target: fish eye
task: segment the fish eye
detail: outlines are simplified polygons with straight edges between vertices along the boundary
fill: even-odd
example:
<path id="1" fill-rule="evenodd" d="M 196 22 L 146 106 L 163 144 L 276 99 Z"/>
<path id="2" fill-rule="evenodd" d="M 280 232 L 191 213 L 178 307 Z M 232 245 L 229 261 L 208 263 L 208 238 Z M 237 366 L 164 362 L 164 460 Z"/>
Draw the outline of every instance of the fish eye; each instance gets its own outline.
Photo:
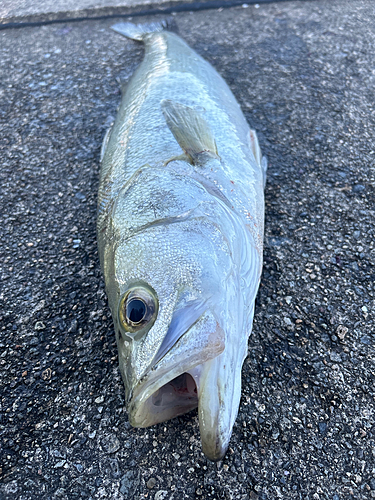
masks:
<path id="1" fill-rule="evenodd" d="M 147 310 L 147 306 L 143 300 L 139 298 L 134 298 L 127 301 L 126 306 L 126 320 L 131 323 L 135 325 L 141 323 L 144 318 L 145 318 Z"/>
<path id="2" fill-rule="evenodd" d="M 130 289 L 125 293 L 120 302 L 119 309 L 119 320 L 125 334 L 133 339 L 138 338 L 146 333 L 151 327 L 156 320 L 158 309 L 158 303 L 155 292 L 147 286 L 139 286 Z"/>

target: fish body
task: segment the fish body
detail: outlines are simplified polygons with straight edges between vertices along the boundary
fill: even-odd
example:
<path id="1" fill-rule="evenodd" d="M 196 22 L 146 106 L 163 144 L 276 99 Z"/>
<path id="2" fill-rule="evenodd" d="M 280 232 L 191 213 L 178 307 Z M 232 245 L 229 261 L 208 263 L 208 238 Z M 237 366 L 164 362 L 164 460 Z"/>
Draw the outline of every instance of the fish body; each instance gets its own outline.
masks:
<path id="1" fill-rule="evenodd" d="M 145 56 L 123 93 L 116 120 L 106 135 L 102 146 L 97 229 L 99 254 L 116 333 L 120 368 L 124 381 L 129 421 L 133 426 L 146 427 L 169 419 L 198 407 L 199 422 L 203 451 L 210 460 L 219 460 L 225 454 L 238 410 L 241 391 L 241 368 L 247 353 L 247 340 L 252 328 L 254 305 L 262 268 L 264 205 L 263 191 L 265 182 L 266 160 L 262 157 L 255 132 L 250 129 L 230 89 L 214 68 L 175 34 L 164 30 L 160 25 L 139 25 L 121 23 L 113 27 L 117 32 L 145 43 Z"/>

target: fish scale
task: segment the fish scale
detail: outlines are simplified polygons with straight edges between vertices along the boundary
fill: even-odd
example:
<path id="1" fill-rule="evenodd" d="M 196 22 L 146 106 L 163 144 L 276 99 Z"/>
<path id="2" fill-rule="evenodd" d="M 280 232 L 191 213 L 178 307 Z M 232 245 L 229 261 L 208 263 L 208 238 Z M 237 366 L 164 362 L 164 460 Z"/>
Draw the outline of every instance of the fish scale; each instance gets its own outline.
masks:
<path id="1" fill-rule="evenodd" d="M 255 132 L 251 131 L 229 87 L 213 68 L 176 35 L 165 30 L 161 24 L 143 25 L 122 23 L 113 27 L 116 32 L 145 43 L 145 57 L 125 89 L 116 119 L 103 141 L 98 205 L 98 245 L 108 298 L 113 317 L 130 423 L 141 428 L 167 420 L 197 407 L 203 451 L 212 460 L 220 460 L 226 451 L 238 409 L 241 390 L 241 368 L 247 352 L 247 340 L 252 328 L 254 305 L 262 268 L 264 202 L 263 195 L 266 161 L 261 154 Z M 128 313 L 136 302 L 141 319 L 135 323 L 129 319 Z"/>

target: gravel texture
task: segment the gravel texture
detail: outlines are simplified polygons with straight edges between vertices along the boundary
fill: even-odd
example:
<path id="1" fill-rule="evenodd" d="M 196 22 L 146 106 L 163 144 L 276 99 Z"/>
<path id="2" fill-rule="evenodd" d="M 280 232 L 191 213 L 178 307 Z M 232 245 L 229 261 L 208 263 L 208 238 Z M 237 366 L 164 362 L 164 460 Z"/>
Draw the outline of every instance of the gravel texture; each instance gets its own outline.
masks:
<path id="1" fill-rule="evenodd" d="M 230 85 L 251 125 L 259 131 L 261 145 L 270 162 L 266 195 L 265 263 L 248 357 L 244 364 L 242 402 L 227 457 L 216 465 L 208 462 L 201 452 L 196 412 L 145 430 L 130 428 L 124 408 L 124 392 L 117 364 L 117 351 L 96 250 L 95 223 L 100 144 L 121 97 L 116 77 L 128 78 L 142 58 L 142 47 L 109 31 L 110 21 L 96 21 L 1 31 L 1 103 L 0 114 L 1 168 L 0 254 L 1 269 L 0 406 L 0 500 L 137 499 L 334 500 L 375 498 L 375 348 L 374 282 L 375 278 L 374 59 L 375 29 L 373 1 L 319 0 L 180 14 L 174 16 L 184 39 L 216 67 Z"/>

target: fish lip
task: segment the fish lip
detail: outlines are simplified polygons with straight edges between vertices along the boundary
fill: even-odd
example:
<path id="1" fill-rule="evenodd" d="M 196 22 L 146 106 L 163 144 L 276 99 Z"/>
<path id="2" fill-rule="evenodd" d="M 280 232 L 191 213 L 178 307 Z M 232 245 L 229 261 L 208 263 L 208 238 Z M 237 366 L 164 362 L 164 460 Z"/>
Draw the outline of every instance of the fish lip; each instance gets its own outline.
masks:
<path id="1" fill-rule="evenodd" d="M 223 440 L 218 436 L 215 437 L 214 444 L 210 443 L 206 440 L 202 440 L 202 450 L 205 455 L 209 460 L 213 462 L 217 462 L 221 461 L 224 457 L 228 449 L 231 434 L 227 439 Z"/>

